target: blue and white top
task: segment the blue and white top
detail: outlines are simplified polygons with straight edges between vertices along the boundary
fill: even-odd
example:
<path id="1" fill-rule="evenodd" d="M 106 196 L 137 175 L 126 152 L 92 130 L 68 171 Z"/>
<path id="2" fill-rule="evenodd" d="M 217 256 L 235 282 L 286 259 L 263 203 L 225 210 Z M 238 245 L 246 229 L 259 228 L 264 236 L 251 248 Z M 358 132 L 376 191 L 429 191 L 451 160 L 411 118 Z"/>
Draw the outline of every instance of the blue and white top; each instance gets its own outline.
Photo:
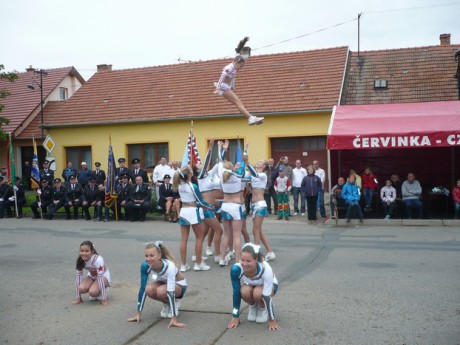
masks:
<path id="1" fill-rule="evenodd" d="M 148 277 L 151 272 L 153 273 L 152 276 L 153 281 L 163 282 L 167 284 L 167 292 L 170 309 L 175 315 L 175 290 L 176 284 L 182 287 L 186 287 L 187 283 L 185 278 L 179 281 L 176 281 L 176 277 L 179 272 L 179 270 L 175 264 L 171 261 L 166 259 L 162 259 L 162 269 L 158 272 L 154 271 L 145 261 L 142 263 L 140 271 L 141 275 L 141 284 L 138 295 L 138 304 L 137 311 L 141 312 L 144 306 L 146 296 L 145 291 L 146 286 L 148 282 Z"/>
<path id="2" fill-rule="evenodd" d="M 217 175 L 218 171 L 218 164 L 215 164 L 211 170 L 207 171 L 211 160 L 211 155 L 212 157 L 211 151 L 208 151 L 203 167 L 197 177 L 199 189 L 202 192 L 206 192 L 221 189 L 220 179 Z"/>
<path id="3" fill-rule="evenodd" d="M 233 290 L 233 312 L 232 310 L 233 317 L 238 318 L 239 316 L 241 301 L 241 285 L 243 284 L 253 286 L 263 286 L 262 297 L 267 308 L 270 320 L 275 320 L 275 318 L 272 301 L 272 293 L 276 293 L 278 286 L 278 282 L 270 265 L 266 261 L 257 263 L 257 274 L 253 277 L 248 277 L 245 273 L 240 263 L 237 263 L 232 266 L 231 273 L 231 279 Z"/>

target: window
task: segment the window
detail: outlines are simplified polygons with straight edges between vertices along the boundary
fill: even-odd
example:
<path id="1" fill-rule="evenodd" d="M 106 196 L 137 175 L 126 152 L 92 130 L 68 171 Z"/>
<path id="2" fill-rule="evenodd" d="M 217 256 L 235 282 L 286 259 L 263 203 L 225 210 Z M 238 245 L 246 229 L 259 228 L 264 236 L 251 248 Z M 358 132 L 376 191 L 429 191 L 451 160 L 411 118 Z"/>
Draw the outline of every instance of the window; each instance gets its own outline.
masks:
<path id="1" fill-rule="evenodd" d="M 374 83 L 374 89 L 386 89 L 388 88 L 388 84 L 387 80 L 375 80 Z"/>
<path id="2" fill-rule="evenodd" d="M 302 137 L 280 138 L 275 138 L 271 139 L 272 149 L 274 153 L 278 152 L 282 152 L 283 154 L 291 152 L 295 153 L 305 151 L 313 151 L 326 150 L 326 136 L 313 136 L 311 137 Z"/>
<path id="3" fill-rule="evenodd" d="M 68 99 L 68 89 L 66 88 L 61 87 L 60 90 L 60 100 L 64 100 Z"/>
<path id="4" fill-rule="evenodd" d="M 74 168 L 78 171 L 81 165 L 81 162 L 86 162 L 87 164 L 88 169 L 92 169 L 92 161 L 91 146 L 83 146 L 79 147 L 67 147 L 66 150 L 66 161 L 65 166 L 66 166 L 68 162 L 72 162 Z"/>
<path id="5" fill-rule="evenodd" d="M 226 153 L 226 157 L 225 159 L 233 163 L 235 163 L 236 157 L 236 152 L 238 144 L 238 140 L 240 143 L 241 151 L 245 150 L 244 149 L 244 140 L 242 139 L 232 139 L 230 140 L 229 141 L 229 145 L 228 149 Z M 217 142 L 222 139 L 218 139 L 220 140 L 215 140 L 215 143 L 212 150 L 212 156 L 210 164 L 210 167 L 214 166 L 214 165 L 218 160 L 218 149 Z M 205 156 L 200 156 L 200 157 L 203 163 L 205 159 Z M 207 147 L 206 149 L 205 153 L 206 151 L 207 153 Z"/>
<path id="6" fill-rule="evenodd" d="M 128 163 L 130 163 L 132 159 L 137 158 L 141 160 L 141 166 L 145 168 L 150 169 L 156 166 L 161 157 L 166 157 L 169 161 L 169 152 L 167 143 L 149 143 L 147 144 L 134 144 L 128 145 Z"/>

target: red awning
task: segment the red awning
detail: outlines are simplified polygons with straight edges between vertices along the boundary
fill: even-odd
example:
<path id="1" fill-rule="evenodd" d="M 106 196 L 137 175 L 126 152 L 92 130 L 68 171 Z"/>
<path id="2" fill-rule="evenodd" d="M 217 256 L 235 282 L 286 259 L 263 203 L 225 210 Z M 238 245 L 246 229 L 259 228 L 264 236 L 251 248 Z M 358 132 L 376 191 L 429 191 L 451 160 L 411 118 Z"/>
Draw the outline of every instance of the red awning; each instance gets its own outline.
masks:
<path id="1" fill-rule="evenodd" d="M 390 104 L 354 105 L 335 106 L 332 116 L 328 132 L 327 145 L 328 150 L 359 149 L 417 148 L 432 147 L 460 146 L 460 101 L 447 101 L 443 102 L 410 103 Z"/>

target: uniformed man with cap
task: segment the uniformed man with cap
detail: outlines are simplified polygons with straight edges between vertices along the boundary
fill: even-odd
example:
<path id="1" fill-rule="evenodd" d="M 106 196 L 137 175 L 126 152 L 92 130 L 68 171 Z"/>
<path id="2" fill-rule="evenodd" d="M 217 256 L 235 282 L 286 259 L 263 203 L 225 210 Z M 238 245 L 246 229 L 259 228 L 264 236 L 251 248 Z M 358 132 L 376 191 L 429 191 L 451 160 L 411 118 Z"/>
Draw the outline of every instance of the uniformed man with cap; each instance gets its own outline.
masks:
<path id="1" fill-rule="evenodd" d="M 123 174 L 127 174 L 129 177 L 130 173 L 130 170 L 125 166 L 126 160 L 125 158 L 119 158 L 118 160 L 119 166 L 120 167 L 116 168 L 116 173 L 115 173 L 117 180 Z"/>
<path id="2" fill-rule="evenodd" d="M 82 196 L 83 192 L 82 187 L 79 183 L 76 182 L 76 176 L 72 175 L 69 178 L 69 184 L 66 188 L 66 201 L 64 205 L 66 212 L 68 220 L 71 219 L 70 214 L 70 208 L 73 207 L 74 215 L 74 220 L 78 219 L 78 209 L 82 204 Z"/>
<path id="3" fill-rule="evenodd" d="M 140 159 L 136 158 L 134 158 L 131 162 L 133 166 L 133 168 L 131 171 L 131 180 L 133 184 L 135 183 L 135 179 L 137 176 L 141 176 L 144 184 L 149 182 L 147 171 L 141 168 L 140 167 Z"/>
<path id="4" fill-rule="evenodd" d="M 26 203 L 25 190 L 21 183 L 21 177 L 15 177 L 15 186 L 9 186 L 4 194 L 0 199 L 4 199 L 3 200 L 0 205 L 0 218 L 2 218 L 4 210 L 6 210 L 8 218 L 12 218 L 12 211 L 11 206 L 17 206 L 18 218 L 22 218 L 22 211 L 23 207 Z"/>
<path id="5" fill-rule="evenodd" d="M 39 219 L 42 217 L 38 211 L 39 206 L 42 210 L 42 215 L 45 216 L 48 210 L 48 206 L 52 203 L 53 197 L 53 191 L 52 187 L 48 185 L 48 180 L 45 179 L 40 181 L 41 188 L 37 189 L 36 194 L 37 192 L 36 200 L 30 206 L 32 211 L 34 215 L 33 219 Z"/>
<path id="6" fill-rule="evenodd" d="M 49 168 L 50 161 L 46 160 L 43 163 L 43 169 L 42 169 L 39 171 L 40 181 L 45 179 L 47 180 L 49 185 L 50 185 L 53 183 L 54 177 L 54 171 Z"/>
<path id="7" fill-rule="evenodd" d="M 140 212 L 140 221 L 144 221 L 146 215 L 150 208 L 151 191 L 149 185 L 145 183 L 144 184 L 141 176 L 137 176 L 135 179 L 135 185 L 132 186 L 132 189 L 130 194 L 128 203 L 126 205 L 126 209 L 129 213 L 130 221 L 136 221 L 136 214 Z"/>
<path id="8" fill-rule="evenodd" d="M 96 162 L 95 165 L 95 170 L 93 170 L 92 175 L 92 177 L 96 179 L 96 185 L 104 184 L 104 182 L 106 179 L 106 174 L 104 170 L 101 170 L 101 164 L 100 162 Z"/>
<path id="9" fill-rule="evenodd" d="M 117 194 L 118 194 L 117 203 L 118 211 L 117 209 L 119 219 L 122 219 L 121 209 L 123 208 L 125 211 L 124 217 L 126 221 L 129 220 L 128 208 L 127 210 L 126 205 L 129 201 L 129 198 L 133 187 L 129 182 L 129 177 L 127 174 L 123 174 L 120 176 L 121 180 L 118 185 L 118 189 Z"/>
<path id="10" fill-rule="evenodd" d="M 61 207 L 65 205 L 66 201 L 66 195 L 67 191 L 65 186 L 62 185 L 62 180 L 59 178 L 55 178 L 53 182 L 53 185 L 52 202 L 50 206 L 49 211 L 46 215 L 45 218 L 50 220 L 53 218 L 53 214 L 58 211 Z M 66 208 L 67 218 L 70 219 L 70 209 L 69 212 Z M 69 177 L 72 176 L 76 176 L 74 175 L 70 175 Z M 70 185 L 70 181 L 68 181 L 69 183 Z"/>
<path id="11" fill-rule="evenodd" d="M 6 193 L 8 189 L 8 184 L 7 184 L 3 175 L 0 175 L 0 218 L 3 218 L 4 208 L 5 199 Z"/>
<path id="12" fill-rule="evenodd" d="M 91 215 L 90 217 L 89 209 L 91 206 L 96 207 L 97 201 L 98 203 L 98 198 L 99 190 L 96 184 L 96 180 L 94 177 L 90 177 L 88 181 L 89 182 L 86 186 L 83 191 L 82 198 L 82 205 L 85 215 L 86 220 L 91 220 Z"/>

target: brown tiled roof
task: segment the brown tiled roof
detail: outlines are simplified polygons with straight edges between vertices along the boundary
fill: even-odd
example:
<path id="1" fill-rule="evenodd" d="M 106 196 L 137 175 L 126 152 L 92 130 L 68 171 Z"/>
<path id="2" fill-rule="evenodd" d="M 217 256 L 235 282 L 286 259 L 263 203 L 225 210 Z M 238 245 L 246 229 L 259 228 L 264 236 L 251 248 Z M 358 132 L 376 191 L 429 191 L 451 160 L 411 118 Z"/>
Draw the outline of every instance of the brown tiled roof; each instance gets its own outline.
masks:
<path id="1" fill-rule="evenodd" d="M 341 104 L 373 104 L 441 101 L 458 100 L 458 94 L 457 81 L 454 77 L 458 63 L 454 59 L 454 53 L 460 46 L 455 44 L 448 46 L 435 46 L 361 52 L 358 59 L 358 53 L 352 51 L 347 69 L 346 81 L 344 87 L 344 93 Z M 374 90 L 374 83 L 375 79 L 383 79 L 388 81 L 388 90 Z"/>
<path id="2" fill-rule="evenodd" d="M 25 129 L 16 136 L 17 139 L 29 139 L 33 137 L 37 138 L 41 137 L 41 117 L 39 113 L 28 125 Z M 65 103 L 65 101 L 48 101 L 44 109 L 44 120 L 51 115 L 49 114 L 59 114 L 60 111 Z M 47 134 L 45 128 L 44 133 L 45 137 Z"/>
<path id="3" fill-rule="evenodd" d="M 231 59 L 209 61 L 102 72 L 98 72 L 67 101 L 59 113 L 50 114 L 44 121 L 50 125 L 109 123 L 197 117 L 234 115 L 238 112 L 232 104 L 213 93 L 214 89 L 213 83 L 219 79 L 223 67 L 232 61 Z M 338 102 L 348 50 L 347 46 L 346 47 L 251 57 L 242 70 L 238 72 L 236 83 L 237 93 L 251 113 L 260 113 L 286 112 L 331 109 Z"/>
<path id="4" fill-rule="evenodd" d="M 35 90 L 31 90 L 26 86 L 34 80 L 39 81 L 39 75 L 34 76 L 33 72 L 18 73 L 18 79 L 13 83 L 0 79 L 0 89 L 7 89 L 11 94 L 4 99 L 1 99 L 0 102 L 5 105 L 5 109 L 0 114 L 0 116 L 8 118 L 11 122 L 1 128 L 6 132 L 14 132 L 31 114 L 35 109 L 40 107 L 40 90 L 37 84 L 33 83 Z M 75 75 L 83 82 L 85 81 L 73 67 L 63 67 L 65 68 L 46 69 L 47 75 L 43 77 L 43 94 L 44 100 L 50 94 L 65 77 L 71 73 Z"/>

